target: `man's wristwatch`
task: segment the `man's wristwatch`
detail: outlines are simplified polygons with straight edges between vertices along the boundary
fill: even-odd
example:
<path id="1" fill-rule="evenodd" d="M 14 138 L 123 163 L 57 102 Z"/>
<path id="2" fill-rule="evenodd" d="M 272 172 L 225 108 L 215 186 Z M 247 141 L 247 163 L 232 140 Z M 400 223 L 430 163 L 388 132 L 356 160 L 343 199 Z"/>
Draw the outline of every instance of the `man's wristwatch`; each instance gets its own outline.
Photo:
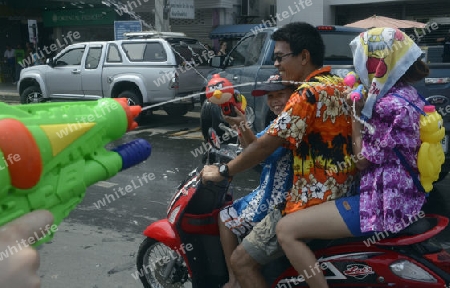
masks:
<path id="1" fill-rule="evenodd" d="M 219 166 L 219 171 L 220 175 L 226 178 L 230 177 L 229 176 L 229 172 L 227 164 L 222 164 L 220 165 Z"/>

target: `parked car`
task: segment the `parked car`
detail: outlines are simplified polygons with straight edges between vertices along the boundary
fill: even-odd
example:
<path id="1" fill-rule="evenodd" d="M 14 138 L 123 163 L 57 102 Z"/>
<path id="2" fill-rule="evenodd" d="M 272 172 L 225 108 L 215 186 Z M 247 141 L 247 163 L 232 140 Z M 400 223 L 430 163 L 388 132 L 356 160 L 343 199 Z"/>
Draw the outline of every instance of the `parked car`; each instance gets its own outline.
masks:
<path id="1" fill-rule="evenodd" d="M 53 101 L 94 100 L 105 97 L 124 97 L 129 99 L 130 104 L 144 106 L 156 104 L 179 98 L 180 101 L 165 104 L 161 107 L 170 115 L 177 116 L 183 115 L 193 108 L 193 97 L 181 98 L 201 91 L 205 77 L 211 69 L 207 63 L 211 56 L 200 42 L 181 33 L 164 33 L 143 32 L 126 35 L 129 39 L 115 41 L 78 43 L 69 46 L 54 57 L 47 60 L 47 65 L 35 66 L 22 70 L 18 86 L 20 96 L 22 104 L 47 101 Z"/>
<path id="2" fill-rule="evenodd" d="M 256 83 L 266 80 L 277 71 L 272 60 L 272 56 L 275 44 L 271 37 L 276 27 L 262 29 L 257 33 L 249 33 L 224 57 L 215 57 L 211 59 L 211 65 L 217 69 L 211 71 L 204 85 L 205 87 L 212 74 L 219 74 L 233 83 L 246 98 L 249 106 L 253 108 L 255 117 L 253 125 L 254 131 L 262 131 L 274 118 L 266 104 L 266 97 L 251 97 L 251 92 L 255 87 Z M 420 82 L 414 84 L 417 89 L 431 104 L 435 105 L 437 110 L 443 117 L 446 134 L 442 144 L 446 157 L 440 177 L 441 180 L 450 171 L 450 153 L 448 153 L 448 143 L 450 131 L 450 64 L 437 64 L 429 63 L 430 71 L 429 76 Z M 330 65 L 333 73 L 343 77 L 354 69 L 351 50 L 348 43 L 366 29 L 337 26 L 317 26 L 322 36 L 325 44 L 325 54 L 324 65 Z M 219 134 L 224 133 L 218 126 L 223 120 L 215 107 L 207 104 L 202 107 L 201 119 L 203 132 L 207 132 L 207 126 L 213 126 Z"/>

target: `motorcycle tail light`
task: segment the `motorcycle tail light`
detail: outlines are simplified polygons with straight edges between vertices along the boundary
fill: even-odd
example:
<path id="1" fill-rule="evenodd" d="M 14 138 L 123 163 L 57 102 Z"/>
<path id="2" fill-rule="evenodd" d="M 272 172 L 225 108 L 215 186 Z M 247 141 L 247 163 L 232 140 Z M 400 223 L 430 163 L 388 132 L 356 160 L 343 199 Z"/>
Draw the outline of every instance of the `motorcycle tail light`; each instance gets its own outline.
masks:
<path id="1" fill-rule="evenodd" d="M 390 264 L 390 268 L 393 273 L 399 277 L 404 279 L 423 282 L 432 283 L 436 283 L 437 279 L 433 277 L 433 276 L 423 269 L 415 264 L 409 261 L 405 260 L 401 260 Z"/>
<path id="2" fill-rule="evenodd" d="M 450 255 L 446 250 L 442 250 L 442 251 L 436 253 L 424 255 L 424 259 L 425 258 L 441 269 L 448 273 L 450 273 Z"/>
<path id="3" fill-rule="evenodd" d="M 169 223 L 174 224 L 175 220 L 177 217 L 181 207 L 179 204 L 178 206 L 173 209 L 170 213 L 168 217 L 168 219 Z"/>

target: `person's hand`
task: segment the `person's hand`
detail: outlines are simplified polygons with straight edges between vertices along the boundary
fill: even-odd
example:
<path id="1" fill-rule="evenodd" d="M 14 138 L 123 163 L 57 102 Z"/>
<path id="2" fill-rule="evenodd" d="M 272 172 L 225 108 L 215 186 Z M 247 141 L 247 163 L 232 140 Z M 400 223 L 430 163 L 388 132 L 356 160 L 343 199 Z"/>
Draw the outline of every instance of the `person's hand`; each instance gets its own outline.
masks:
<path id="1" fill-rule="evenodd" d="M 236 116 L 235 117 L 231 117 L 226 115 L 223 115 L 224 120 L 232 127 L 237 130 L 239 126 L 240 127 L 245 127 L 247 122 L 246 117 L 237 107 L 233 106 L 234 111 L 236 112 Z"/>
<path id="2" fill-rule="evenodd" d="M 43 210 L 39 210 L 27 214 L 7 224 L 0 228 L 0 282 L 2 287 L 15 288 L 40 288 L 40 277 L 36 274 L 40 264 L 38 252 L 29 244 L 37 241 L 36 235 L 42 235 L 42 231 L 47 232 L 54 221 L 51 212 Z"/>
<path id="3" fill-rule="evenodd" d="M 364 97 L 361 97 L 359 100 L 355 101 L 355 111 L 357 115 L 360 115 L 365 103 L 365 101 Z M 353 107 L 353 100 L 351 97 L 351 92 L 354 91 L 350 88 L 343 92 L 347 95 L 346 98 L 347 104 L 351 107 Z"/>
<path id="4" fill-rule="evenodd" d="M 203 169 L 200 174 L 200 175 L 202 178 L 202 183 L 205 184 L 208 182 L 219 182 L 225 179 L 224 177 L 220 175 L 219 170 L 219 168 L 215 165 L 205 165 Z"/>

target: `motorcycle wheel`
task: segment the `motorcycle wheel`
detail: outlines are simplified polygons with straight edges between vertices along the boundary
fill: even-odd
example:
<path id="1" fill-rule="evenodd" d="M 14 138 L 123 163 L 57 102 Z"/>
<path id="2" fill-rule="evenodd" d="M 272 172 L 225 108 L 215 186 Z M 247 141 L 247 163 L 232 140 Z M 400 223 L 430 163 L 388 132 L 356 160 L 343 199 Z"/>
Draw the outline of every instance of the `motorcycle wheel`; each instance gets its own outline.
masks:
<path id="1" fill-rule="evenodd" d="M 157 240 L 150 238 L 146 238 L 141 244 L 138 251 L 137 260 L 137 269 L 141 282 L 145 288 L 192 288 L 192 282 L 188 272 L 187 266 L 183 258 L 167 246 Z M 164 279 L 164 273 L 166 272 L 167 268 L 170 264 L 174 264 L 172 269 L 169 271 L 167 279 Z"/>

